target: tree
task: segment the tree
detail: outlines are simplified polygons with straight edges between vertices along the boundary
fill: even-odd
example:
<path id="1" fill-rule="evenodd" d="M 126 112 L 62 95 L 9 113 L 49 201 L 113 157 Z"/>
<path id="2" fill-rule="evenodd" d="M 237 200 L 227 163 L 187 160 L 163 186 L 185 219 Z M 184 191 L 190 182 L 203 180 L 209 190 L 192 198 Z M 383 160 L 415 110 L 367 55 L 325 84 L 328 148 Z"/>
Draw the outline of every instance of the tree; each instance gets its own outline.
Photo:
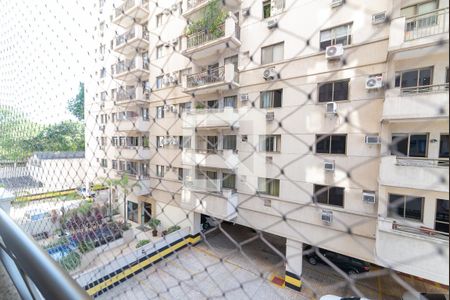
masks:
<path id="1" fill-rule="evenodd" d="M 63 122 L 47 126 L 35 136 L 24 141 L 25 147 L 28 152 L 43 151 L 84 151 L 85 147 L 84 136 L 84 125 L 78 122 L 68 121 L 63 121 Z"/>
<path id="2" fill-rule="evenodd" d="M 80 82 L 79 87 L 79 91 L 75 98 L 69 100 L 67 109 L 80 121 L 84 120 L 84 108 L 85 96 L 84 83 Z"/>
<path id="3" fill-rule="evenodd" d="M 109 187 L 109 197 L 110 203 L 109 207 L 110 211 L 110 221 L 112 217 L 112 188 L 115 187 L 120 187 L 123 193 L 124 209 L 124 222 L 125 226 L 127 223 L 127 203 L 126 199 L 129 192 L 129 180 L 128 173 L 127 175 L 126 173 L 122 175 L 120 179 L 106 179 L 106 183 Z"/>

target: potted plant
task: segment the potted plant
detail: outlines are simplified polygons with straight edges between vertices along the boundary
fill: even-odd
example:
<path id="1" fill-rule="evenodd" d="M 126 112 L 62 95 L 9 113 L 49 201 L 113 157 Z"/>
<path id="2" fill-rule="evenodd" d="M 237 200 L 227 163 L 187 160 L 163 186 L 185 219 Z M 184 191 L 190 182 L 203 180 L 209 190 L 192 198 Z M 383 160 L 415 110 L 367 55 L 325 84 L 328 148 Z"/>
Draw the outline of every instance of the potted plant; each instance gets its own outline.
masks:
<path id="1" fill-rule="evenodd" d="M 158 229 L 157 231 L 159 224 L 160 226 L 161 222 L 159 219 L 153 218 L 149 221 L 148 226 L 152 229 L 152 233 L 153 237 L 156 237 L 157 235 Z"/>
<path id="2" fill-rule="evenodd" d="M 119 221 L 117 225 L 118 225 L 120 230 L 121 230 L 123 239 L 125 243 L 128 243 L 132 241 L 134 237 L 134 232 L 129 224 L 122 221 Z"/>

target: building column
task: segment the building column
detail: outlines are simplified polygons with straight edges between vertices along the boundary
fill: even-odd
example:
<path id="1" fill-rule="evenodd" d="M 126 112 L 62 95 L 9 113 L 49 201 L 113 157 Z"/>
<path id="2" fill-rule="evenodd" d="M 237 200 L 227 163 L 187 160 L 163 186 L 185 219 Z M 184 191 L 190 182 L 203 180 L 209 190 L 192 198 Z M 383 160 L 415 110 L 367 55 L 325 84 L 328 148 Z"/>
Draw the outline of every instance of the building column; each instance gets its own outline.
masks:
<path id="1" fill-rule="evenodd" d="M 285 286 L 300 292 L 302 285 L 302 283 L 300 279 L 302 274 L 303 252 L 303 243 L 294 240 L 288 239 L 286 241 L 286 261 L 285 282 Z"/>
<path id="2" fill-rule="evenodd" d="M 11 206 L 11 202 L 15 199 L 15 196 L 7 190 L 1 187 L 0 188 L 0 209 L 4 210 L 9 216 Z"/>
<path id="3" fill-rule="evenodd" d="M 191 235 L 195 235 L 199 234 L 202 228 L 201 225 L 201 215 L 200 213 L 192 212 L 191 214 L 190 212 L 190 217 L 192 226 L 191 229 Z"/>

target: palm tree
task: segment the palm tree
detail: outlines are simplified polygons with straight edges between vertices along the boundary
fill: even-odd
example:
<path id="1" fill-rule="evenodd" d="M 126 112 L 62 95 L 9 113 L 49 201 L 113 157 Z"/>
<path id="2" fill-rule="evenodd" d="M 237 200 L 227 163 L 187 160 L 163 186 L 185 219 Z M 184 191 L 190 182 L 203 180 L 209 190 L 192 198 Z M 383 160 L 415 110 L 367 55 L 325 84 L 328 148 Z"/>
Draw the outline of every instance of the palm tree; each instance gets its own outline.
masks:
<path id="1" fill-rule="evenodd" d="M 128 173 L 127 175 L 126 173 L 122 175 L 120 179 L 109 179 L 109 178 L 105 180 L 109 188 L 109 199 L 110 203 L 109 207 L 110 211 L 109 216 L 110 214 L 110 222 L 112 219 L 112 188 L 115 187 L 121 187 L 119 188 L 123 191 L 124 215 L 124 225 L 128 224 L 127 223 L 127 204 L 126 202 L 127 196 L 129 192 L 129 180 Z"/>

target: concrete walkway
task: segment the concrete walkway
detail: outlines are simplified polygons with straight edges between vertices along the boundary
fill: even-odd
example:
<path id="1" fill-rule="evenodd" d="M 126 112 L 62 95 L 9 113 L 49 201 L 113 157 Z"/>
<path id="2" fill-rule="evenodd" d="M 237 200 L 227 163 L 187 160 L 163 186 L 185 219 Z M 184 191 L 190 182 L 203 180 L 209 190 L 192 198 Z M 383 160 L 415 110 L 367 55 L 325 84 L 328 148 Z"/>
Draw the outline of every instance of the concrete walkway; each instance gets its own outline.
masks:
<path id="1" fill-rule="evenodd" d="M 2 263 L 0 263 L 0 299 L 3 300 L 20 300 L 20 298 L 9 276 L 4 268 Z"/>

